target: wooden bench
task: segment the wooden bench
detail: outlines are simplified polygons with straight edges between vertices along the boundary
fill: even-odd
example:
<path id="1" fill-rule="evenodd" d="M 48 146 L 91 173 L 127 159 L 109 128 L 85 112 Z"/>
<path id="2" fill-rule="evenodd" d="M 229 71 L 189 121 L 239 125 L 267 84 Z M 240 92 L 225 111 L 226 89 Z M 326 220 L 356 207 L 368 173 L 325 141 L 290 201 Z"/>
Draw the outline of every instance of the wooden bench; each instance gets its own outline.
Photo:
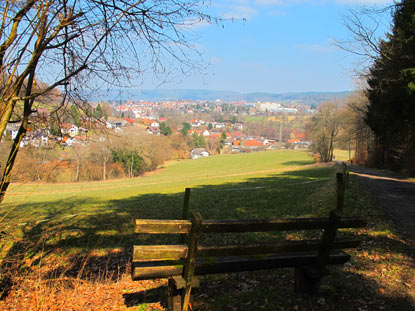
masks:
<path id="1" fill-rule="evenodd" d="M 326 266 L 332 264 L 343 264 L 349 260 L 350 256 L 342 251 L 343 249 L 356 248 L 360 241 L 335 239 L 338 228 L 360 228 L 366 225 L 365 219 L 358 217 L 340 217 L 343 206 L 344 184 L 343 174 L 339 173 L 337 177 L 337 208 L 331 212 L 328 218 L 287 218 L 244 220 L 203 220 L 199 213 L 193 213 L 191 220 L 155 220 L 137 219 L 135 232 L 143 234 L 187 234 L 187 244 L 173 245 L 134 245 L 132 268 L 132 279 L 137 280 L 160 278 L 169 278 L 168 300 L 169 310 L 179 311 L 187 311 L 192 287 L 197 287 L 199 282 L 197 276 L 201 275 L 291 267 L 295 267 L 295 291 L 300 292 L 314 292 L 318 289 L 321 278 L 327 273 Z M 206 246 L 199 243 L 201 235 L 207 235 L 213 233 L 235 233 L 281 231 L 297 231 L 300 230 L 316 230 L 319 234 L 318 239 L 290 241 L 286 240 L 275 243 L 261 244 L 215 246 Z"/>

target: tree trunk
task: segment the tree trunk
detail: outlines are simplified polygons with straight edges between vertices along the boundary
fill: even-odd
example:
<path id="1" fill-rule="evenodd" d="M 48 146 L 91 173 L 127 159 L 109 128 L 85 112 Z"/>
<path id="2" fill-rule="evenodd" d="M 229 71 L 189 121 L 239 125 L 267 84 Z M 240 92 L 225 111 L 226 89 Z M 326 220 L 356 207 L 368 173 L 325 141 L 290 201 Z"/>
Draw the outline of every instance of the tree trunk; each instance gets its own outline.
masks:
<path id="1" fill-rule="evenodd" d="M 13 166 L 23 138 L 25 137 L 27 131 L 28 119 L 28 115 L 23 117 L 24 118 L 17 134 L 13 142 L 10 153 L 8 157 L 2 178 L 0 186 L 0 203 L 2 203 L 4 199 L 7 190 L 10 183 L 10 179 Z"/>
<path id="2" fill-rule="evenodd" d="M 77 159 L 77 163 L 76 174 L 76 182 L 79 182 L 80 176 L 79 177 L 80 173 L 79 175 L 80 171 L 80 159 Z"/>
<path id="3" fill-rule="evenodd" d="M 103 163 L 103 180 L 106 180 L 106 162 L 108 161 L 104 160 Z"/>
<path id="4" fill-rule="evenodd" d="M 29 119 L 29 117 L 32 112 L 32 108 L 34 99 L 25 99 L 23 107 L 23 116 L 21 125 L 12 145 L 9 156 L 7 160 L 3 175 L 1 180 L 0 187 L 0 204 L 3 202 L 6 192 L 10 183 L 10 179 L 15 160 L 21 144 L 22 140 L 26 135 Z M 35 77 L 35 70 L 37 63 L 36 59 L 31 65 L 31 69 L 26 85 L 25 97 L 29 97 L 31 95 Z M 4 121 L 6 124 L 10 119 L 5 119 L 3 114 L 0 126 L 0 137 L 2 137 L 5 127 L 5 125 L 3 129 Z M 8 105 L 13 105 L 17 102 L 10 100 Z M 21 87 L 21 84 L 16 90 L 16 94 L 18 94 Z M 23 79 L 21 83 L 23 85 Z"/>

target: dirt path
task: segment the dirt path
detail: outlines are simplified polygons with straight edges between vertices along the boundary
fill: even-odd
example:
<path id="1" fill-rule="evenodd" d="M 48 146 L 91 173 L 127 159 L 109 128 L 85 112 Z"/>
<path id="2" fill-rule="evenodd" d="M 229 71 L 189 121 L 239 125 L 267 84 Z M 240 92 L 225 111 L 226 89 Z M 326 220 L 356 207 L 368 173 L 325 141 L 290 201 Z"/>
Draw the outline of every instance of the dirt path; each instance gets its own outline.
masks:
<path id="1" fill-rule="evenodd" d="M 361 182 L 364 184 L 377 200 L 382 209 L 389 215 L 396 224 L 397 228 L 411 243 L 414 248 L 415 246 L 415 183 L 406 179 L 401 179 L 394 177 L 362 167 L 351 165 L 353 166 L 349 166 L 350 170 L 356 174 Z"/>

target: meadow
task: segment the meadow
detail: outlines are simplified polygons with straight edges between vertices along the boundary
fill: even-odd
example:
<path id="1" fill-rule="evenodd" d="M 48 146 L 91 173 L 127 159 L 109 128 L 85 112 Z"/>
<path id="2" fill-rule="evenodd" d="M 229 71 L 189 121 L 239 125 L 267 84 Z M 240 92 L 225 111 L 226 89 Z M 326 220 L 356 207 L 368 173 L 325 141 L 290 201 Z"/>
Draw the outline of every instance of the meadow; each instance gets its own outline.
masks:
<path id="1" fill-rule="evenodd" d="M 204 219 L 326 216 L 335 205 L 335 174 L 340 168 L 334 164 L 315 165 L 307 152 L 283 150 L 278 151 L 218 156 L 167 164 L 156 172 L 137 178 L 85 183 L 55 184 L 26 184 L 12 185 L 1 210 L 1 230 L 7 233 L 7 238 L 3 238 L 1 258 L 3 298 L 0 302 L 1 309 L 66 310 L 152 310 L 166 310 L 166 280 L 132 282 L 128 274 L 132 245 L 149 243 L 169 238 L 162 236 L 146 236 L 133 234 L 133 222 L 135 218 L 160 218 L 173 219 L 181 217 L 185 187 L 191 188 L 190 210 L 200 212 Z M 337 267 L 327 280 L 325 297 L 296 297 L 292 291 L 292 270 L 284 270 L 211 276 L 203 279 L 201 288 L 195 295 L 194 310 L 302 310 L 308 307 L 329 311 L 336 303 L 360 297 L 362 302 L 352 303 L 353 307 L 339 310 L 353 310 L 377 298 L 376 306 L 382 306 L 388 301 L 407 298 L 393 279 L 402 274 L 402 269 L 408 269 L 410 259 L 403 249 L 402 242 L 383 219 L 374 218 L 366 230 L 344 232 L 345 235 L 358 235 L 371 249 L 362 255 L 362 249 L 355 250 L 353 262 L 345 268 Z M 346 215 L 382 215 L 372 199 L 359 188 L 352 176 L 350 186 L 346 194 Z M 399 264 L 380 279 L 364 275 L 371 267 L 374 252 L 380 258 L 389 252 Z M 261 241 L 264 237 L 281 240 L 281 236 L 268 233 L 266 235 L 248 234 L 241 237 L 223 235 L 216 237 L 214 242 L 226 242 Z M 381 248 L 388 243 L 388 251 Z M 284 237 L 297 238 L 301 235 Z"/>

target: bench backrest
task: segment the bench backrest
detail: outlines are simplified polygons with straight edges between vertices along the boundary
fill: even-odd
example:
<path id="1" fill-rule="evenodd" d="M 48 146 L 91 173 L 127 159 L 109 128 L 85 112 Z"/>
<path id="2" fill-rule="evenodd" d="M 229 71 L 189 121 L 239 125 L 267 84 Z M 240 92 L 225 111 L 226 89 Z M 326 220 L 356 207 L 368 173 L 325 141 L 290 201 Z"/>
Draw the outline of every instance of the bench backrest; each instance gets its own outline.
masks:
<path id="1" fill-rule="evenodd" d="M 190 243 L 182 245 L 146 245 L 134 246 L 133 263 L 141 263 L 134 267 L 133 279 L 142 279 L 173 276 L 184 274 L 183 268 L 186 258 L 189 258 L 189 250 L 193 235 L 214 233 L 251 232 L 288 231 L 327 229 L 330 224 L 330 218 L 283 218 L 255 220 L 202 220 L 200 216 L 194 215 L 193 223 L 197 216 L 200 221 L 198 231 L 192 231 L 192 222 L 186 220 L 150 220 L 140 219 L 136 220 L 136 233 L 147 234 L 187 234 Z M 322 242 L 321 238 L 311 240 L 283 241 L 276 243 L 268 243 L 240 245 L 208 246 L 199 245 L 197 240 L 196 250 L 193 257 L 201 259 L 205 258 L 205 261 L 195 266 L 196 274 L 227 272 L 224 266 L 224 258 L 238 256 L 246 259 L 252 256 L 259 258 L 257 262 L 251 258 L 245 261 L 244 266 L 239 268 L 235 266 L 235 261 L 227 266 L 235 271 L 254 270 L 262 267 L 255 267 L 260 261 L 269 260 L 274 256 L 280 254 L 290 254 L 291 263 L 286 263 L 292 266 L 313 260 L 317 257 L 317 253 L 321 248 Z M 361 217 L 342 217 L 337 228 L 360 228 L 366 225 L 365 219 Z M 336 250 L 357 247 L 360 242 L 356 240 L 339 240 L 333 242 L 330 248 Z M 343 255 L 339 261 L 345 260 Z M 298 262 L 294 262 L 297 256 Z M 239 257 L 238 262 L 243 261 Z M 314 257 L 311 252 L 315 252 Z"/>

